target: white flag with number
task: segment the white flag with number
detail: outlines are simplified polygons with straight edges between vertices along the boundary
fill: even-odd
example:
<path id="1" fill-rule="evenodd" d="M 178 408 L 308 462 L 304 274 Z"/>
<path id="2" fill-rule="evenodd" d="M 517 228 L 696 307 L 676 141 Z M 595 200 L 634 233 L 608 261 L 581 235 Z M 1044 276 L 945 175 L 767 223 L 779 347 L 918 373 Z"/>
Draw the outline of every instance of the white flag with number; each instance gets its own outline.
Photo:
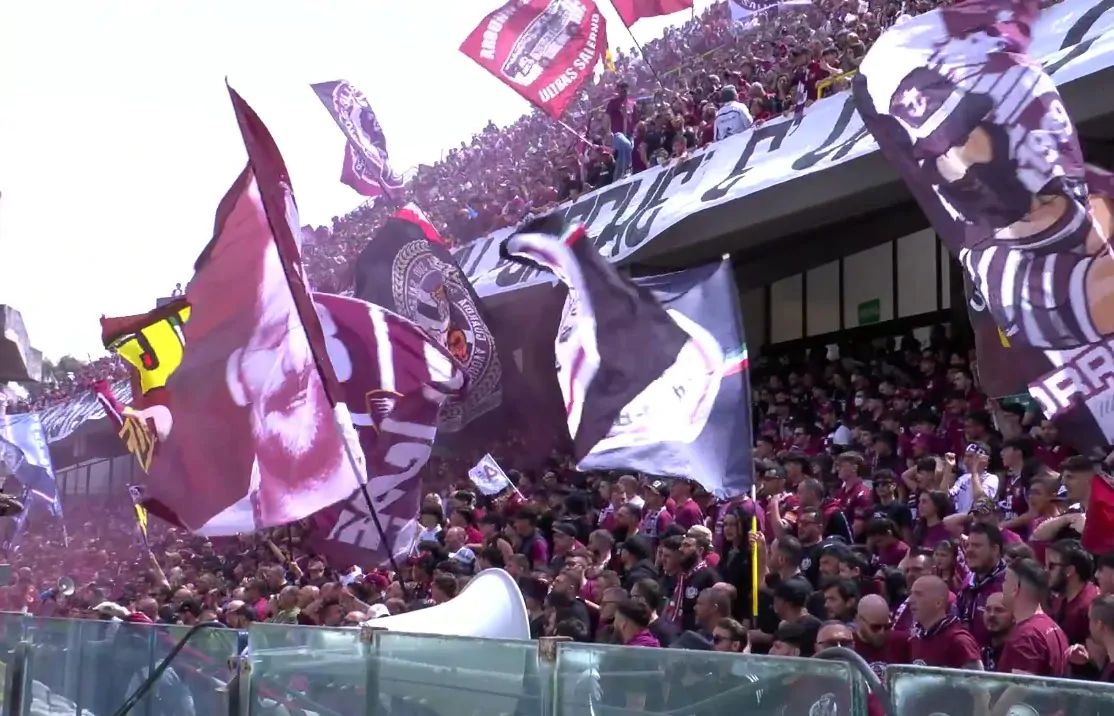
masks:
<path id="1" fill-rule="evenodd" d="M 496 495 L 511 486 L 510 480 L 502 469 L 490 454 L 486 454 L 468 473 L 470 478 L 480 491 L 486 495 Z"/>

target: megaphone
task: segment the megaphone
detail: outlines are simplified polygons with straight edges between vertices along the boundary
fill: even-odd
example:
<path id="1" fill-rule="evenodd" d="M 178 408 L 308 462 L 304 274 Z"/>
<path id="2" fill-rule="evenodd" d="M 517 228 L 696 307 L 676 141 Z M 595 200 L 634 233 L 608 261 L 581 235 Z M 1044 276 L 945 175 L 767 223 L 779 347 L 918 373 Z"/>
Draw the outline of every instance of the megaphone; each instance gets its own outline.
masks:
<path id="1" fill-rule="evenodd" d="M 57 588 L 57 593 L 67 597 L 72 595 L 76 590 L 76 585 L 73 579 L 67 576 L 64 576 L 58 579 L 56 590 Z"/>
<path id="2" fill-rule="evenodd" d="M 377 661 L 381 695 L 444 707 L 433 709 L 441 713 L 511 713 L 522 696 L 528 666 L 537 660 L 537 648 L 530 640 L 529 615 L 516 581 L 502 569 L 487 569 L 475 576 L 458 596 L 448 602 L 425 609 L 366 621 L 360 629 L 309 629 L 304 638 L 305 646 L 254 649 L 253 657 L 262 661 L 269 675 L 282 681 L 284 670 L 305 674 L 308 668 L 341 679 L 363 679 L 369 657 Z M 510 641 L 522 644 L 476 644 L 476 638 Z M 369 633 L 375 636 L 369 650 L 361 638 Z M 391 633 L 375 635 L 377 630 Z"/>

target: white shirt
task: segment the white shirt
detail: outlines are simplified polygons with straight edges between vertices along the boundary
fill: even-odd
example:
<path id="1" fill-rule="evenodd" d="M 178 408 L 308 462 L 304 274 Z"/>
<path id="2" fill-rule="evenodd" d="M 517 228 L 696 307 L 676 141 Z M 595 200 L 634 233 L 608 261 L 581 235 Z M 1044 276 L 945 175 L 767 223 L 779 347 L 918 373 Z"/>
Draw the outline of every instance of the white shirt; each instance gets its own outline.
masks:
<path id="1" fill-rule="evenodd" d="M 747 106 L 739 101 L 733 101 L 725 104 L 717 111 L 714 126 L 714 138 L 716 142 L 725 138 L 745 131 L 753 125 L 753 118 Z"/>
<path id="2" fill-rule="evenodd" d="M 957 514 L 965 514 L 970 511 L 974 500 L 974 494 L 971 473 L 965 473 L 958 478 L 949 491 Z M 999 484 L 999 479 L 997 475 L 989 473 L 983 473 L 980 477 L 980 481 L 984 494 L 992 498 L 997 495 Z"/>
<path id="3" fill-rule="evenodd" d="M 833 445 L 847 446 L 852 444 L 853 438 L 851 431 L 846 425 L 840 424 L 835 430 L 830 433 L 828 437 Z"/>

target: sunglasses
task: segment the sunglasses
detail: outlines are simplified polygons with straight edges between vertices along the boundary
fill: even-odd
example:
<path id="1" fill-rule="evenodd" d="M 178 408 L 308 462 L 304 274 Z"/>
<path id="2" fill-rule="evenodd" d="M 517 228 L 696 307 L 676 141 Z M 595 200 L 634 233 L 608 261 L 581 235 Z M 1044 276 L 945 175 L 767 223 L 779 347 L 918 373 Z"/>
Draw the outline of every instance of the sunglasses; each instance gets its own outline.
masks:
<path id="1" fill-rule="evenodd" d="M 834 639 L 830 640 L 818 641 L 817 644 L 822 648 L 849 647 L 853 647 L 854 643 L 853 639 Z"/>

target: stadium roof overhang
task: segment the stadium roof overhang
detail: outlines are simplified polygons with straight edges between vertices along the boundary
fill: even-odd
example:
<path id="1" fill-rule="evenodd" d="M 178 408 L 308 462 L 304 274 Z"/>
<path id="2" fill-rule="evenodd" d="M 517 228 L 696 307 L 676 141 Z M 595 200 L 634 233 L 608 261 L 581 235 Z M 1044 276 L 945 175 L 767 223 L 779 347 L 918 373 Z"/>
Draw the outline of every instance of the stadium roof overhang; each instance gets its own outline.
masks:
<path id="1" fill-rule="evenodd" d="M 740 286 L 762 286 L 928 227 L 928 222 L 893 169 L 878 151 L 845 162 L 688 215 L 624 262 L 635 275 L 675 270 L 709 262 L 729 252 L 738 271 Z M 1114 102 L 1107 89 L 1114 85 L 1114 67 L 1078 79 L 1059 88 L 1080 133 L 1088 161 L 1110 168 L 1114 163 Z"/>

